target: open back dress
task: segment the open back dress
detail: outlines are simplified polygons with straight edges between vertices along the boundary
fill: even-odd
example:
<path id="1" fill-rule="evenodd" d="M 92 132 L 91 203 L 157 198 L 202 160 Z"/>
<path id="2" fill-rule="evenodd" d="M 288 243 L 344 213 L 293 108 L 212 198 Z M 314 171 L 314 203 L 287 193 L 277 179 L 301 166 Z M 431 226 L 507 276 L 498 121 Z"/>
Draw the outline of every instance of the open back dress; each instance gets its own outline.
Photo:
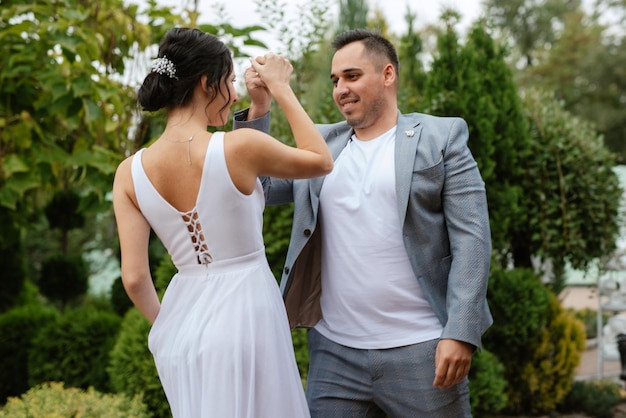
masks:
<path id="1" fill-rule="evenodd" d="M 155 361 L 158 373 L 174 417 L 179 418 L 209 417 L 232 418 L 246 417 L 293 418 L 309 416 L 301 380 L 297 367 L 284 304 L 277 284 L 266 259 L 262 231 L 264 200 L 263 192 L 259 181 L 251 195 L 242 194 L 233 183 L 228 172 L 224 152 L 224 132 L 215 132 L 209 142 L 195 208 L 188 212 L 180 212 L 164 199 L 149 180 L 142 166 L 142 149 L 136 153 L 132 162 L 132 176 L 138 203 L 143 214 L 168 251 L 178 271 L 173 277 L 163 297 L 159 313 L 150 331 L 148 344 Z"/>

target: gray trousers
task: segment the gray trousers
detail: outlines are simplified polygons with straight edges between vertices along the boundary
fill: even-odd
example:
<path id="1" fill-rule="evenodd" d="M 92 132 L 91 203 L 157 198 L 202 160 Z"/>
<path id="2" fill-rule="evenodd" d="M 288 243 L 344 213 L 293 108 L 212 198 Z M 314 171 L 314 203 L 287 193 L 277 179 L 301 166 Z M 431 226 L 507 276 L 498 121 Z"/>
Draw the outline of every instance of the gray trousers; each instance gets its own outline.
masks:
<path id="1" fill-rule="evenodd" d="M 452 388 L 442 389 L 433 387 L 435 363 L 435 352 L 438 339 L 412 345 L 388 349 L 371 350 L 350 348 L 330 341 L 314 329 L 308 331 L 308 342 L 310 363 L 307 381 L 306 395 L 312 418 L 385 418 L 470 418 L 471 414 L 467 379 Z"/>

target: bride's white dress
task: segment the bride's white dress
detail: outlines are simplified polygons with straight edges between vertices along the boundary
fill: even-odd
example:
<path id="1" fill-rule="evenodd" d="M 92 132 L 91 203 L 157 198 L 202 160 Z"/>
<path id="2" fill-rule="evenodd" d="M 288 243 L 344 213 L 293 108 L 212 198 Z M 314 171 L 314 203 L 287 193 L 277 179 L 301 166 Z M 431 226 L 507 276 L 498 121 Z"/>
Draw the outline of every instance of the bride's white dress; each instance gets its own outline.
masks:
<path id="1" fill-rule="evenodd" d="M 280 291 L 266 259 L 262 234 L 264 198 L 259 180 L 253 193 L 247 196 L 238 191 L 229 176 L 224 155 L 224 133 L 213 133 L 206 153 L 201 184 L 195 208 L 187 213 L 180 212 L 168 203 L 154 188 L 143 169 L 141 161 L 142 151 L 136 153 L 132 162 L 132 176 L 140 209 L 169 252 L 178 270 L 166 290 L 158 316 L 149 334 L 149 345 L 174 418 L 210 417 L 231 418 L 243 417 L 294 418 L 309 416 L 303 389 L 296 363 L 286 314 Z"/>

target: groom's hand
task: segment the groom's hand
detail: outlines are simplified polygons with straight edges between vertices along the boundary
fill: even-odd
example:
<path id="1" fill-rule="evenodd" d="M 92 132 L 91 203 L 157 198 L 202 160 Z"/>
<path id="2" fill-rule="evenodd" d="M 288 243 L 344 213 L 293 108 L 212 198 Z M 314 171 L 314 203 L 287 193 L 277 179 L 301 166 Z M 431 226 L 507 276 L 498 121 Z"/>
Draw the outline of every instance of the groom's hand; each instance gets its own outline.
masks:
<path id="1" fill-rule="evenodd" d="M 256 119 L 265 115 L 270 111 L 272 98 L 269 90 L 259 75 L 252 66 L 246 70 L 244 75 L 245 83 L 251 102 L 247 120 Z M 257 59 L 264 59 L 264 57 L 258 57 Z"/>

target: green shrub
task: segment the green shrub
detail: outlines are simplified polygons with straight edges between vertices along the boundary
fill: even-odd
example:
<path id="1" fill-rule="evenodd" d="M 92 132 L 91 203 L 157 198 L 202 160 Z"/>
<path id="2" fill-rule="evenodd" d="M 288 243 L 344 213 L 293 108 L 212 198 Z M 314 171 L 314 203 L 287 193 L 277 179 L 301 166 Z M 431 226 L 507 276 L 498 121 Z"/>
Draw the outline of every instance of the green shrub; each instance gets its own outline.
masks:
<path id="1" fill-rule="evenodd" d="M 504 367 L 497 357 L 488 351 L 483 349 L 474 353 L 471 367 L 469 375 L 469 385 L 472 414 L 475 418 L 487 417 L 502 410 L 507 404 L 507 396 L 506 394 L 507 382 L 504 376 Z"/>
<path id="2" fill-rule="evenodd" d="M 57 311 L 45 308 L 38 304 L 30 304 L 10 310 L 0 316 L 0 404 L 4 403 L 7 397 L 20 395 L 29 388 L 28 375 L 28 352 L 32 345 L 33 338 L 45 324 L 57 322 Z"/>
<path id="3" fill-rule="evenodd" d="M 121 277 L 119 277 L 113 281 L 111 288 L 111 304 L 114 310 L 118 315 L 123 316 L 126 314 L 129 309 L 133 307 L 133 303 L 132 302 L 125 291 Z"/>
<path id="4" fill-rule="evenodd" d="M 107 369 L 109 374 L 113 390 L 131 396 L 142 394 L 142 398 L 149 410 L 152 417 L 165 418 L 171 417 L 170 409 L 159 379 L 152 355 L 148 348 L 148 335 L 151 325 L 135 307 L 128 311 L 123 320 L 117 340 L 110 354 L 110 362 Z"/>
<path id="5" fill-rule="evenodd" d="M 494 271 L 489 284 L 489 301 L 496 322 L 485 336 L 484 347 L 490 351 L 504 364 L 508 401 L 505 411 L 511 414 L 539 414 L 552 411 L 569 391 L 585 345 L 585 334 L 583 324 L 564 309 L 554 294 L 529 270 Z"/>
<path id="6" fill-rule="evenodd" d="M 29 382 L 30 386 L 49 381 L 63 381 L 66 385 L 85 389 L 92 386 L 101 391 L 108 391 L 110 387 L 108 375 L 106 371 L 109 355 L 120 327 L 121 318 L 113 313 L 99 311 L 92 308 L 83 308 L 75 310 L 69 310 L 56 322 L 52 322 L 43 327 L 34 339 L 29 355 Z"/>
<path id="7" fill-rule="evenodd" d="M 621 385 L 617 382 L 602 380 L 594 381 L 575 381 L 572 385 L 571 390 L 558 406 L 558 411 L 564 413 L 583 412 L 593 417 L 600 418 L 609 418 L 613 417 L 613 408 L 620 402 L 621 398 L 620 391 Z"/>
<path id="8" fill-rule="evenodd" d="M 515 269 L 513 270 L 494 270 L 491 274 L 488 287 L 488 299 L 494 320 L 492 327 L 488 329 L 483 338 L 483 345 L 501 360 L 516 358 L 521 355 L 526 355 L 529 345 L 546 325 L 550 310 L 549 306 L 553 296 L 550 290 L 546 288 L 531 270 L 525 269 Z"/>
<path id="9" fill-rule="evenodd" d="M 26 280 L 16 300 L 15 306 L 34 305 L 41 305 L 41 295 L 38 287 L 31 281 Z"/>
<path id="10" fill-rule="evenodd" d="M 169 256 L 162 258 L 155 269 L 154 274 L 154 278 L 155 286 L 160 296 L 163 295 L 173 276 L 177 273 L 177 270 Z"/>
<path id="11" fill-rule="evenodd" d="M 305 382 L 308 374 L 309 360 L 308 350 L 307 331 L 308 329 L 303 328 L 300 328 L 292 330 L 292 339 L 294 350 L 296 360 L 302 381 Z"/>
<path id="12" fill-rule="evenodd" d="M 66 418 L 70 417 L 91 418 L 145 418 L 149 417 L 145 406 L 139 397 L 131 398 L 117 394 L 102 394 L 90 388 L 86 391 L 75 388 L 64 388 L 63 383 L 50 382 L 42 384 L 31 389 L 19 398 L 10 398 L 5 407 L 0 410 L 0 418 L 23 418 L 27 417 L 38 418 Z"/>
<path id="13" fill-rule="evenodd" d="M 534 414 L 546 413 L 554 410 L 556 406 L 569 392 L 574 379 L 575 373 L 585 347 L 585 339 L 584 326 L 562 307 L 555 296 L 551 303 L 551 312 L 547 326 L 541 332 L 530 346 L 527 356 L 510 369 L 509 384 L 516 390 L 509 392 L 509 406 L 513 406 L 513 410 L 517 412 L 528 412 Z"/>
<path id="14" fill-rule="evenodd" d="M 2 271 L 2 280 L 0 280 L 0 312 L 5 312 L 15 305 L 25 281 L 25 265 L 23 248 L 20 231 L 13 219 L 17 214 L 13 211 L 0 205 L 0 233 L 0 271 Z"/>

